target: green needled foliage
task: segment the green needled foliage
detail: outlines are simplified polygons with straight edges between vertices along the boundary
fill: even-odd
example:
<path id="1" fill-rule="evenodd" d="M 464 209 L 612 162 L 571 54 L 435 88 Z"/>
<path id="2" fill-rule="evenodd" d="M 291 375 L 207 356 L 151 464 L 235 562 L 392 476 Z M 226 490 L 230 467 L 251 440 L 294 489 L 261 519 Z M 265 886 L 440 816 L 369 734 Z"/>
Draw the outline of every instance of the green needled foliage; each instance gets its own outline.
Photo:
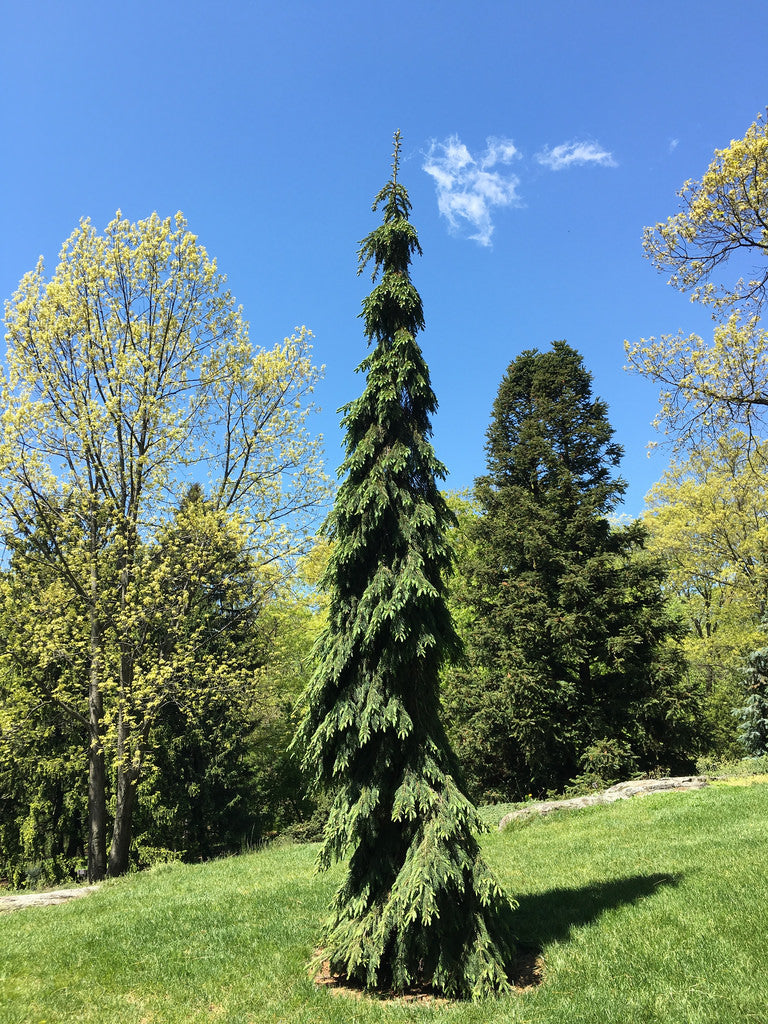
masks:
<path id="1" fill-rule="evenodd" d="M 328 627 L 318 643 L 318 665 L 305 697 L 305 716 L 295 742 L 305 753 L 305 764 L 334 799 L 319 859 L 323 867 L 348 856 L 348 871 L 332 902 L 332 914 L 322 936 L 319 960 L 328 960 L 332 971 L 363 987 L 400 991 L 419 984 L 458 998 L 505 991 L 514 948 L 509 931 L 510 902 L 480 858 L 475 832 L 482 826 L 457 776 L 457 766 L 440 720 L 438 681 L 442 662 L 457 655 L 460 647 L 445 601 L 443 578 L 452 560 L 445 534 L 454 520 L 435 483 L 446 474 L 428 439 L 436 403 L 427 367 L 414 335 L 424 326 L 421 300 L 409 277 L 410 256 L 421 249 L 409 218 L 410 204 L 406 190 L 397 180 L 400 133 L 396 134 L 393 177 L 378 194 L 372 209 L 383 208 L 383 223 L 362 242 L 359 271 L 372 261 L 375 288 L 362 305 L 365 334 L 374 347 L 359 368 L 368 375 L 364 394 L 344 408 L 347 456 L 341 471 L 346 474 L 325 528 L 335 544 L 323 582 L 329 593 Z"/>
<path id="2" fill-rule="evenodd" d="M 751 653 L 747 667 L 743 675 L 742 685 L 746 699 L 743 706 L 734 710 L 734 715 L 738 721 L 740 738 L 749 756 L 760 757 L 768 754 L 768 649 L 764 648 Z"/>
<path id="3" fill-rule="evenodd" d="M 614 441 L 605 403 L 592 396 L 591 377 L 578 353 L 564 341 L 555 341 L 549 351 L 526 350 L 513 360 L 500 384 L 487 437 L 488 473 L 476 481 L 475 495 L 479 511 L 468 523 L 468 544 L 453 584 L 454 599 L 464 605 L 469 667 L 447 679 L 443 695 L 460 754 L 476 792 L 517 798 L 561 788 L 611 749 L 619 776 L 657 768 L 690 770 L 697 702 L 685 680 L 677 641 L 681 629 L 665 607 L 663 567 L 644 550 L 646 533 L 641 523 L 611 524 L 609 519 L 626 487 L 615 474 L 622 452 Z"/>

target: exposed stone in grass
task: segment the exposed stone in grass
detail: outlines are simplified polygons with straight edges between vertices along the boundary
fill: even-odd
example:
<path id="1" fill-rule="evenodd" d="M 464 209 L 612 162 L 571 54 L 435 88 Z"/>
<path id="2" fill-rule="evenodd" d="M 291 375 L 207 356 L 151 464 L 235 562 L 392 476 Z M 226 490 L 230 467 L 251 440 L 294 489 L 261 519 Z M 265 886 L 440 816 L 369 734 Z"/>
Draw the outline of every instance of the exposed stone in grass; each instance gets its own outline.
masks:
<path id="1" fill-rule="evenodd" d="M 634 796 L 657 792 L 701 789 L 709 784 L 705 776 L 686 776 L 657 779 L 640 779 L 617 784 L 603 791 L 567 799 L 533 802 L 507 814 L 500 821 L 498 828 L 502 830 L 513 821 L 536 815 L 545 815 L 556 810 L 578 809 L 599 804 L 607 804 Z"/>
<path id="2" fill-rule="evenodd" d="M 57 904 L 76 898 L 84 897 L 97 889 L 96 884 L 74 888 L 35 892 L 19 892 L 0 897 L 0 912 L 20 909 L 31 906 L 45 906 Z"/>

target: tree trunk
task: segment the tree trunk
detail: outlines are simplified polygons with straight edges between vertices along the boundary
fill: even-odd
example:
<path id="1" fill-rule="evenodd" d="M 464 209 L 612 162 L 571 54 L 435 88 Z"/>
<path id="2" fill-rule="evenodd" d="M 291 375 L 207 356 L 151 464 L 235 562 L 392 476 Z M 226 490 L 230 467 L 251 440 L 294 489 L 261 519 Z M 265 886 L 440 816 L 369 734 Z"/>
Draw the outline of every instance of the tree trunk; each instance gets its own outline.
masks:
<path id="1" fill-rule="evenodd" d="M 126 873 L 128 869 L 132 828 L 132 818 L 140 769 L 133 765 L 118 762 L 117 781 L 113 833 L 109 856 L 109 876 L 115 877 Z M 123 727 L 121 722 L 121 732 Z"/>
<path id="2" fill-rule="evenodd" d="M 89 765 L 88 788 L 88 877 L 90 882 L 101 881 L 106 875 L 107 866 L 106 851 L 106 774 L 103 738 L 101 734 L 101 722 L 103 715 L 103 704 L 101 686 L 102 652 L 102 639 L 95 601 L 93 600 L 90 613 L 91 623 L 89 689 L 89 742 L 88 761 Z M 98 579 L 94 562 L 91 574 L 92 595 L 98 587 Z"/>
<path id="3" fill-rule="evenodd" d="M 126 873 L 129 867 L 129 858 L 132 833 L 132 818 L 136 802 L 137 788 L 141 775 L 149 728 L 147 723 L 136 740 L 136 753 L 131 757 L 129 742 L 129 730 L 121 714 L 118 730 L 117 755 L 118 759 L 115 809 L 112 840 L 109 855 L 108 873 L 111 878 Z"/>
<path id="4" fill-rule="evenodd" d="M 88 804 L 89 831 L 88 836 L 88 877 L 90 882 L 100 881 L 106 877 L 107 862 L 106 857 L 106 798 L 104 753 L 100 738 L 92 732 L 90 739 L 89 759 Z"/>
<path id="5" fill-rule="evenodd" d="M 122 875 L 128 870 L 132 827 L 132 818 L 148 729 L 145 723 L 141 733 L 134 731 L 137 726 L 129 724 L 126 714 L 126 706 L 132 693 L 133 681 L 133 660 L 125 644 L 120 659 L 120 695 L 121 705 L 118 722 L 116 755 L 117 771 L 115 808 L 112 843 L 110 848 L 108 869 L 110 877 Z"/>

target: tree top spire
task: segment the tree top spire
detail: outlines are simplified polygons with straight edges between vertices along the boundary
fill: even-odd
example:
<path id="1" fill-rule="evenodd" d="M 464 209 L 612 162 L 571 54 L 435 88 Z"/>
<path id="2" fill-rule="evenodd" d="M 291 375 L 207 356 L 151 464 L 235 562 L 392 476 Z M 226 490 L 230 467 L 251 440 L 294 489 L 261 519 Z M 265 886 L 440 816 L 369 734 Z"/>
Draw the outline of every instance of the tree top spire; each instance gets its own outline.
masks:
<path id="1" fill-rule="evenodd" d="M 393 172 L 392 173 L 392 182 L 397 184 L 397 177 L 399 166 L 399 161 L 401 145 L 401 133 L 399 129 L 394 132 Z"/>

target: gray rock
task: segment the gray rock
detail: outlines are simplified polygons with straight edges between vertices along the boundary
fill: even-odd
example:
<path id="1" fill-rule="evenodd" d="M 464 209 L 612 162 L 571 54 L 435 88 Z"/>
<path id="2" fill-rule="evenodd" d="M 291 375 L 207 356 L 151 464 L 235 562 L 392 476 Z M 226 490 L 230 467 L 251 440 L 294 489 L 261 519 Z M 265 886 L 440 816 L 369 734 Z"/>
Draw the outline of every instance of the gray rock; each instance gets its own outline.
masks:
<path id="1" fill-rule="evenodd" d="M 512 821 L 536 815 L 545 815 L 553 811 L 576 809 L 599 804 L 608 804 L 635 796 L 657 792 L 704 788 L 708 783 L 705 776 L 686 776 L 657 779 L 643 779 L 619 783 L 603 791 L 569 799 L 533 802 L 505 815 L 501 820 L 498 827 L 501 831 Z"/>
<path id="2" fill-rule="evenodd" d="M 71 899 L 80 898 L 86 896 L 97 889 L 96 884 L 82 887 L 43 892 L 20 892 L 0 897 L 0 911 L 8 911 L 33 906 L 47 906 L 61 903 Z"/>

